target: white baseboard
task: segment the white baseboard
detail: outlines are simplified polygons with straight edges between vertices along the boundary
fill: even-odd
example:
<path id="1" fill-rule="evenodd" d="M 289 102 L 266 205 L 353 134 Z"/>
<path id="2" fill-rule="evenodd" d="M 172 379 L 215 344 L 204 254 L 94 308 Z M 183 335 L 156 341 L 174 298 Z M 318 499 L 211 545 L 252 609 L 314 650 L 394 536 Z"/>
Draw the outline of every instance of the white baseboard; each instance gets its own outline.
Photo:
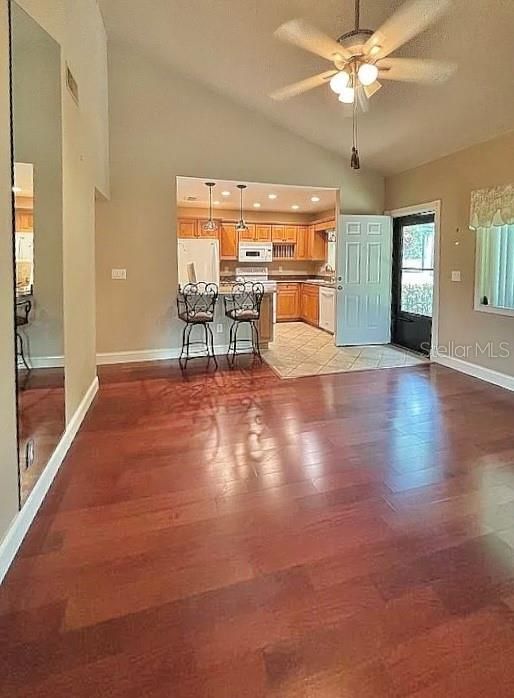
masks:
<path id="1" fill-rule="evenodd" d="M 31 367 L 35 369 L 45 368 L 49 368 L 64 367 L 64 356 L 42 356 L 40 357 L 28 357 L 28 362 Z"/>
<path id="2" fill-rule="evenodd" d="M 453 357 L 449 356 L 433 356 L 432 361 L 439 364 L 501 387 L 514 392 L 514 376 L 512 376 Z"/>
<path id="3" fill-rule="evenodd" d="M 9 568 L 54 479 L 79 428 L 98 390 L 98 377 L 95 377 L 85 394 L 67 426 L 65 431 L 37 482 L 21 510 L 16 516 L 0 546 L 0 584 Z"/>
<path id="4" fill-rule="evenodd" d="M 118 352 L 98 353 L 96 357 L 97 365 L 101 365 L 127 363 L 179 359 L 181 348 L 170 348 L 168 349 L 141 350 Z M 221 355 L 226 354 L 228 347 L 227 345 L 214 346 L 214 351 L 216 355 Z"/>

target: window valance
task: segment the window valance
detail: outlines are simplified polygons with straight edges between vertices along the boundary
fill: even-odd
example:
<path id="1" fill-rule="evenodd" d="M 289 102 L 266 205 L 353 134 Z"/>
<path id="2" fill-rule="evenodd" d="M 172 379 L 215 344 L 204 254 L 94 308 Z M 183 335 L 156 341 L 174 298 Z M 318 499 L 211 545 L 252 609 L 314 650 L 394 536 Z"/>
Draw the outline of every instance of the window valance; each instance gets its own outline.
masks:
<path id="1" fill-rule="evenodd" d="M 471 191 L 470 228 L 475 230 L 482 227 L 510 225 L 514 224 L 514 184 L 510 184 L 491 188 Z"/>

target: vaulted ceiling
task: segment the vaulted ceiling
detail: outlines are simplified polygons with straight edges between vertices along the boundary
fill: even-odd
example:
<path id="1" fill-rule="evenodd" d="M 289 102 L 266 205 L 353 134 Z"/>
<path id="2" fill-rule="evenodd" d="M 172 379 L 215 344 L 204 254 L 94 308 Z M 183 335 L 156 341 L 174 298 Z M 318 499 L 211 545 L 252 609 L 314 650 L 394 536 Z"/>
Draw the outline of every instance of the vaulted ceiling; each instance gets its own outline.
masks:
<path id="1" fill-rule="evenodd" d="M 302 16 L 335 38 L 353 27 L 354 0 L 100 0 L 109 39 L 126 43 L 239 103 L 257 111 L 310 141 L 347 156 L 351 143 L 351 120 L 343 117 L 343 108 L 327 85 L 284 103 L 276 103 L 267 96 L 276 88 L 330 68 L 326 61 L 275 40 L 272 33 L 283 21 Z M 413 167 L 514 128 L 514 0 L 453 0 L 452 10 L 434 26 L 404 46 L 396 55 L 449 59 L 458 61 L 459 70 L 446 84 L 431 87 L 389 82 L 372 99 L 370 112 L 360 118 L 360 156 L 366 166 L 388 174 Z M 374 30 L 401 4 L 400 0 L 361 0 L 361 25 Z"/>

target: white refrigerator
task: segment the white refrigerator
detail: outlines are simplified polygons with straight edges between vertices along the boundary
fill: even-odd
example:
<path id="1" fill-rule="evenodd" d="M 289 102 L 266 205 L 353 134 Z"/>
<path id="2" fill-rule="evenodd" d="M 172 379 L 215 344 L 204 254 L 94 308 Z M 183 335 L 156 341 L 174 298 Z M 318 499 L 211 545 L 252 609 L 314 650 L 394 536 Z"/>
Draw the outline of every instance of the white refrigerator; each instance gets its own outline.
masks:
<path id="1" fill-rule="evenodd" d="M 208 283 L 213 282 L 219 285 L 220 277 L 220 264 L 219 241 L 214 239 L 190 239 L 178 238 L 178 280 L 181 287 L 185 286 L 188 282 L 204 282 Z"/>

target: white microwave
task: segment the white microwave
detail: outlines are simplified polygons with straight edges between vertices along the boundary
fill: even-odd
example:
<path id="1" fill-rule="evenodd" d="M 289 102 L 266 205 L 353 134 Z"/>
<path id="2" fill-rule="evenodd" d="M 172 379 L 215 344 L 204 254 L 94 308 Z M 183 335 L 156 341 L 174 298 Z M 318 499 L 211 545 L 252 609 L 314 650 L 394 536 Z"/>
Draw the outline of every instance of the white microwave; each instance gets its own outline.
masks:
<path id="1" fill-rule="evenodd" d="M 263 262 L 267 263 L 272 261 L 273 251 L 272 242 L 239 242 L 239 262 Z"/>

